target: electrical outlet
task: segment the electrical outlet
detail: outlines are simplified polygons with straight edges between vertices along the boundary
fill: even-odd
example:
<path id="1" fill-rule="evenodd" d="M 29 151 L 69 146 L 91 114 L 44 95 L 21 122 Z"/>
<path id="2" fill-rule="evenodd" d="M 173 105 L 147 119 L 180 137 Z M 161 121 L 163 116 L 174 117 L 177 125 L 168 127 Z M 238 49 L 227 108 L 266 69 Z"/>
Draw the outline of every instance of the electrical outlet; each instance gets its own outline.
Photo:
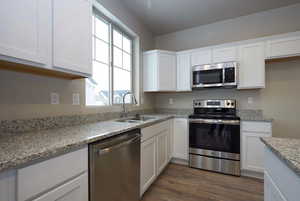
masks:
<path id="1" fill-rule="evenodd" d="M 54 92 L 50 94 L 51 104 L 59 104 L 60 102 L 59 98 L 59 94 L 58 93 L 54 93 Z"/>
<path id="2" fill-rule="evenodd" d="M 78 93 L 73 93 L 72 97 L 72 101 L 73 105 L 80 105 L 80 94 Z"/>
<path id="3" fill-rule="evenodd" d="M 169 103 L 171 106 L 174 102 L 173 98 L 169 98 Z"/>

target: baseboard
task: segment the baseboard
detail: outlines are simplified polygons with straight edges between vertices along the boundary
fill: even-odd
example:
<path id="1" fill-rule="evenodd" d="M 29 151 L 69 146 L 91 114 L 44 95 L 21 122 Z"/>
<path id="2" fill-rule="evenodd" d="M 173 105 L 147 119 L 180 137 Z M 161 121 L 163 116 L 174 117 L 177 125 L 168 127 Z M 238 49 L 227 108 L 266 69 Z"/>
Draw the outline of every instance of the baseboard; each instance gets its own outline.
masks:
<path id="1" fill-rule="evenodd" d="M 183 165 L 188 166 L 189 165 L 188 160 L 177 158 L 173 157 L 171 160 L 171 163 Z"/>
<path id="2" fill-rule="evenodd" d="M 264 178 L 264 173 L 258 172 L 247 170 L 241 170 L 241 174 L 242 176 L 255 178 L 263 180 Z"/>

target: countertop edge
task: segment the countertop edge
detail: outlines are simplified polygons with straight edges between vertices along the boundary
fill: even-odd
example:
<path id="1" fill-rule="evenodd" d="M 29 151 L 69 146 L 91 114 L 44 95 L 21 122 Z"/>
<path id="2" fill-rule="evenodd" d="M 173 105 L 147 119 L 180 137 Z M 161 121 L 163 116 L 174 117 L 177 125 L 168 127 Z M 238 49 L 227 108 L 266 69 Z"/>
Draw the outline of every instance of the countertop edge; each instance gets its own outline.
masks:
<path id="1" fill-rule="evenodd" d="M 266 139 L 262 137 L 260 139 L 269 149 L 270 150 L 285 164 L 292 170 L 290 171 L 292 171 L 300 177 L 300 169 L 296 166 L 278 150 L 272 146 L 272 145 L 268 143 L 267 139 Z"/>

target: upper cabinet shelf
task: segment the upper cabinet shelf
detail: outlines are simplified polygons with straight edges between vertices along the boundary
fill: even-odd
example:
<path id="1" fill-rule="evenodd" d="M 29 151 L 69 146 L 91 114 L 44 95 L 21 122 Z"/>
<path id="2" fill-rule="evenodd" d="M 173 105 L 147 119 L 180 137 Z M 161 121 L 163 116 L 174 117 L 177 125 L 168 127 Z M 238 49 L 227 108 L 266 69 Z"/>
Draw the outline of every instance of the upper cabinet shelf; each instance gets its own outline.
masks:
<path id="1" fill-rule="evenodd" d="M 41 68 L 39 72 L 51 70 L 65 74 L 77 75 L 73 77 L 87 77 L 91 75 L 92 69 L 92 48 L 91 35 L 92 30 L 91 26 L 92 8 L 92 3 L 88 0 L 47 0 L 43 1 L 35 0 L 20 1 L 16 0 L 11 0 L 2 2 L 0 9 L 0 22 L 1 26 L 0 33 L 0 59 L 18 64 L 24 73 L 26 70 L 23 65 Z M 7 70 L 16 70 L 20 68 L 10 69 L 8 64 Z M 28 72 L 32 73 L 32 68 L 28 67 Z M 58 75 L 61 73 L 54 73 Z"/>
<path id="2" fill-rule="evenodd" d="M 192 67 L 202 65 L 236 61 L 239 63 L 238 76 L 238 89 L 256 89 L 265 88 L 265 63 L 266 59 L 268 62 L 282 58 L 295 57 L 300 56 L 300 31 L 291 33 L 279 35 L 232 43 L 178 52 L 176 53 L 177 59 L 177 66 L 175 67 L 173 62 L 167 62 L 162 65 L 159 62 L 158 56 L 152 53 L 157 52 L 167 52 L 158 50 L 154 51 L 149 51 L 144 53 L 144 91 L 191 91 L 192 81 Z M 164 83 L 158 81 L 162 79 L 166 82 Z M 174 53 L 173 51 L 172 56 L 174 62 Z M 174 83 L 176 83 L 176 87 L 174 87 Z"/>

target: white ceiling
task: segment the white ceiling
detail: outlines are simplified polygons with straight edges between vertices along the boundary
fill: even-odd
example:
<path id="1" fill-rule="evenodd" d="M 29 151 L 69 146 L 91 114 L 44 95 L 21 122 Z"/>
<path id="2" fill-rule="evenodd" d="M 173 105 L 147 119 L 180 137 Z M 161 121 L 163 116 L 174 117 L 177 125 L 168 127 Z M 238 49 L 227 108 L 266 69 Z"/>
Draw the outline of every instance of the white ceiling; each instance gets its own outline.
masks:
<path id="1" fill-rule="evenodd" d="M 257 12 L 281 7 L 297 3 L 300 3 L 300 0 L 122 0 L 127 8 L 143 21 L 155 35 L 159 35 L 181 30 L 192 27 L 211 23 L 223 20 L 251 14 Z"/>

